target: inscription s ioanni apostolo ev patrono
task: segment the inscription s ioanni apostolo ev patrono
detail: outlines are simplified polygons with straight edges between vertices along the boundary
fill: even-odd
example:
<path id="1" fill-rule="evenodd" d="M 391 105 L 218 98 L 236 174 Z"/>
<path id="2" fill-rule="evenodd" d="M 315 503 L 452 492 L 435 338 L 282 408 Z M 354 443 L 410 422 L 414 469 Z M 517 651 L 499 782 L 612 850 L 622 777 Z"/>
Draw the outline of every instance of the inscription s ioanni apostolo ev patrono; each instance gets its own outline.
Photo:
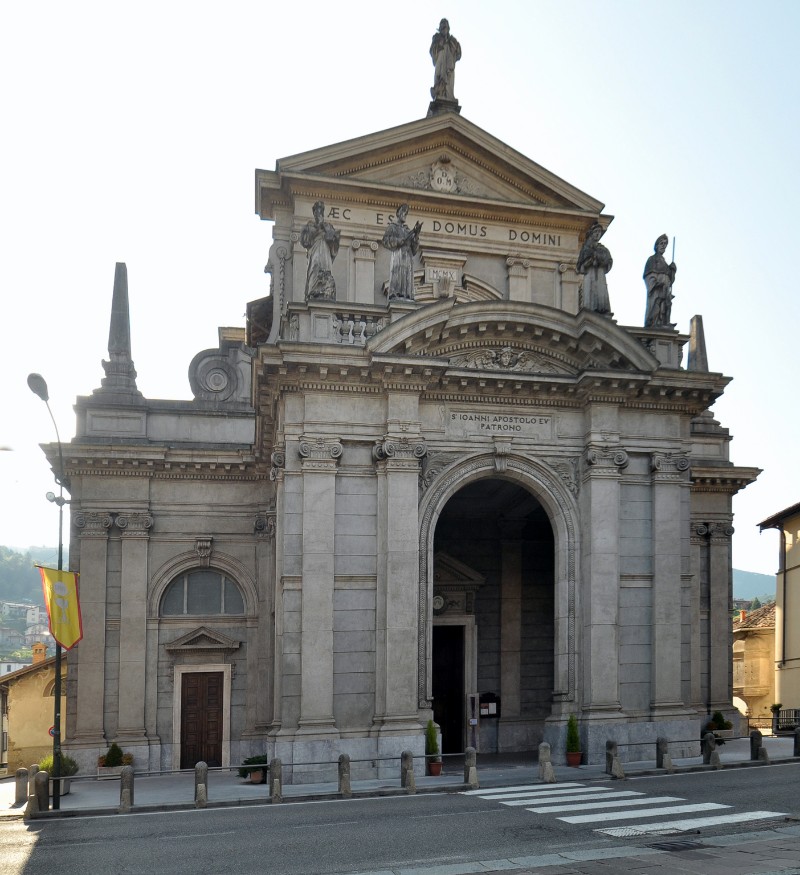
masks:
<path id="1" fill-rule="evenodd" d="M 438 218 L 432 218 L 430 222 L 430 229 L 435 233 L 440 233 L 459 238 L 476 238 L 494 242 L 499 242 L 559 248 L 570 244 L 560 233 L 552 233 L 540 228 L 486 224 Z M 354 207 L 326 206 L 326 219 L 374 225 L 385 228 L 397 219 L 394 215 L 386 212 L 359 209 Z"/>
<path id="2" fill-rule="evenodd" d="M 497 412 L 479 412 L 472 410 L 450 410 L 447 414 L 447 429 L 449 433 L 460 436 L 498 434 L 517 435 L 539 440 L 554 440 L 554 416 L 544 413 L 516 414 Z"/>

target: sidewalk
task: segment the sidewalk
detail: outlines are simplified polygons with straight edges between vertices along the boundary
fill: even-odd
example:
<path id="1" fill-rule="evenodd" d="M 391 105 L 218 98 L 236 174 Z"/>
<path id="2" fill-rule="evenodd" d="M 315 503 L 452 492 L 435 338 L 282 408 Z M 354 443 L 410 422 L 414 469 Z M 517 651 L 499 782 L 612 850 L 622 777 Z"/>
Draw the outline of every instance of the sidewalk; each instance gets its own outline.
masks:
<path id="1" fill-rule="evenodd" d="M 116 813 L 119 806 L 120 790 L 118 778 L 104 779 L 76 776 L 71 779 L 71 792 L 60 799 L 60 812 L 43 812 L 43 818 Z M 158 776 L 135 776 L 135 810 L 182 810 L 194 808 L 194 772 Z M 538 765 L 530 754 L 478 755 L 478 775 L 481 788 L 499 787 L 538 782 Z M 234 770 L 209 770 L 208 787 L 208 807 L 269 804 L 269 786 L 246 783 Z M 454 792 L 464 789 L 462 761 L 446 759 L 441 777 L 416 777 L 417 793 Z M 282 789 L 284 803 L 335 798 L 338 794 L 337 783 L 285 784 Z M 353 798 L 357 798 L 406 793 L 399 786 L 399 763 L 397 778 L 352 781 Z M 750 763 L 749 739 L 733 739 L 718 749 L 723 766 L 762 767 L 761 763 Z M 554 765 L 557 782 L 607 780 L 603 765 L 588 765 L 572 768 L 562 765 Z M 14 805 L 15 777 L 0 779 L 0 818 L 22 818 L 25 805 Z M 772 762 L 791 759 L 794 739 L 765 737 L 764 744 Z M 626 776 L 657 774 L 654 760 L 623 764 Z M 710 768 L 702 765 L 702 757 L 673 760 L 676 771 L 691 771 Z"/>

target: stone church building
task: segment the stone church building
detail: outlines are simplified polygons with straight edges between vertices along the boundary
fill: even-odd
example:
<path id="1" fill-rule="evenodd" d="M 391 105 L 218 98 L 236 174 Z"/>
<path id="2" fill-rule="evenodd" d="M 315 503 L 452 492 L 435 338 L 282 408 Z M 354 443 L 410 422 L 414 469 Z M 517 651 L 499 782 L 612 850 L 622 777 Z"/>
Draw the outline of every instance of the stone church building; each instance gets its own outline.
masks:
<path id="1" fill-rule="evenodd" d="M 219 347 L 199 352 L 188 367 L 193 400 L 150 400 L 138 391 L 132 357 L 125 264 L 117 264 L 105 376 L 99 389 L 77 400 L 77 435 L 63 450 L 72 495 L 70 561 L 79 572 L 84 638 L 68 655 L 66 748 L 88 769 L 114 740 L 145 770 L 234 764 L 257 752 L 281 757 L 295 781 L 319 779 L 343 751 L 352 755 L 354 777 L 396 770 L 399 751 L 424 752 L 423 726 L 433 716 L 446 753 L 474 745 L 483 753 L 532 750 L 544 739 L 563 752 L 567 717 L 578 716 L 585 761 L 599 761 L 608 737 L 618 740 L 623 758 L 640 759 L 659 734 L 673 739 L 673 755 L 697 750 L 702 715 L 732 709 L 730 632 L 732 496 L 759 474 L 728 461 L 729 434 L 708 412 L 730 379 L 707 369 L 701 318 L 684 334 L 664 319 L 647 327 L 621 326 L 595 301 L 601 268 L 579 269 L 583 247 L 612 221 L 600 203 L 468 121 L 446 94 L 432 102 L 427 118 L 279 160 L 274 170 L 256 170 L 255 211 L 272 225 L 269 296 L 248 304 L 246 325 L 219 329 Z M 59 464 L 56 445 L 46 446 L 50 462 Z"/>

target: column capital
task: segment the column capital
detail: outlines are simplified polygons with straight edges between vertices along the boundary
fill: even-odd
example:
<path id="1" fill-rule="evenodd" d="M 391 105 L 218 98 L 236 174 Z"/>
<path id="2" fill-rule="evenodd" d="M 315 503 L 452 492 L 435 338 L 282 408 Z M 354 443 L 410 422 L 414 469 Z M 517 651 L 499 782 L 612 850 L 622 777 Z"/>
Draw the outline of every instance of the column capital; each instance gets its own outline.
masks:
<path id="1" fill-rule="evenodd" d="M 110 514 L 103 512 L 84 512 L 82 511 L 75 514 L 73 518 L 74 524 L 79 531 L 81 538 L 107 538 L 109 531 L 114 524 L 114 519 Z"/>
<path id="2" fill-rule="evenodd" d="M 286 458 L 285 453 L 285 446 L 276 446 L 270 456 L 271 468 L 269 476 L 271 481 L 282 480 L 284 471 Z"/>
<path id="3" fill-rule="evenodd" d="M 343 451 L 342 444 L 338 438 L 328 437 L 306 437 L 300 441 L 298 451 L 302 461 L 303 470 L 335 471 Z"/>
<path id="4" fill-rule="evenodd" d="M 115 524 L 125 538 L 147 538 L 153 525 L 154 521 L 152 515 L 146 512 L 118 512 L 114 517 Z"/>
<path id="5" fill-rule="evenodd" d="M 590 477 L 617 476 L 629 464 L 629 455 L 624 449 L 617 447 L 613 448 L 599 447 L 588 447 L 585 455 L 586 471 Z"/>
<path id="6" fill-rule="evenodd" d="M 399 437 L 386 436 L 386 438 L 376 441 L 373 447 L 372 455 L 375 462 L 394 462 L 405 463 L 404 467 L 411 463 L 412 468 L 417 469 L 422 458 L 426 456 L 427 450 L 424 440 L 417 438 L 411 439 L 407 436 Z"/>
<path id="7" fill-rule="evenodd" d="M 690 459 L 685 455 L 669 453 L 653 453 L 651 456 L 651 472 L 654 480 L 667 481 L 681 481 L 686 479 L 685 474 L 690 468 Z"/>
<path id="8" fill-rule="evenodd" d="M 692 541 L 695 543 L 701 543 L 707 540 L 717 543 L 725 543 L 729 542 L 735 530 L 729 521 L 693 521 L 692 526 Z"/>

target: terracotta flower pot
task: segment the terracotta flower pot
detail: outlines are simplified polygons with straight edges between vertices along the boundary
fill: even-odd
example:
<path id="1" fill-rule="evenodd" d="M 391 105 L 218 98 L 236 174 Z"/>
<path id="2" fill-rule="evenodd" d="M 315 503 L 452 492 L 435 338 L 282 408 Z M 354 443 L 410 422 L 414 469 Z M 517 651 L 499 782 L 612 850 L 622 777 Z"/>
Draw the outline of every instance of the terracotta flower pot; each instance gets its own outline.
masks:
<path id="1" fill-rule="evenodd" d="M 578 767 L 581 763 L 582 756 L 582 752 L 567 752 L 566 755 L 567 765 L 571 767 Z"/>
<path id="2" fill-rule="evenodd" d="M 442 769 L 442 762 L 428 761 L 428 772 L 430 776 L 440 776 Z"/>

